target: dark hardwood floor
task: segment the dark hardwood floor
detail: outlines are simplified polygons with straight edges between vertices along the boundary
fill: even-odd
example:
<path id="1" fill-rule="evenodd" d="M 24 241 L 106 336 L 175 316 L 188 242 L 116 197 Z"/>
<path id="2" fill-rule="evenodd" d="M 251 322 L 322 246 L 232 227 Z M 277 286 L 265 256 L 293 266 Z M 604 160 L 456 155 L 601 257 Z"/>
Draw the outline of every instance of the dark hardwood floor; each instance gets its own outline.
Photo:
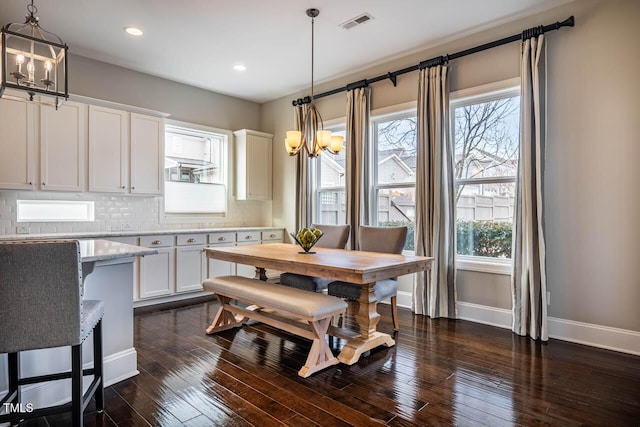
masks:
<path id="1" fill-rule="evenodd" d="M 554 340 L 545 345 L 513 335 L 510 331 L 465 321 L 431 320 L 400 308 L 401 331 L 396 335 L 397 346 L 376 350 L 353 366 L 337 365 L 304 380 L 296 375 L 304 362 L 310 342 L 257 323 L 208 337 L 204 333 L 218 305 L 210 302 L 180 308 L 135 314 L 135 337 L 140 375 L 106 388 L 106 413 L 96 414 L 90 406 L 84 420 L 88 426 L 234 426 L 319 425 L 334 426 L 387 424 L 392 426 L 465 425 L 471 426 L 552 425 L 562 426 L 585 425 L 617 426 L 640 425 L 640 357 Z M 25 423 L 30 426 L 68 426 L 68 417 L 64 415 Z M 383 304 L 380 330 L 392 332 L 389 307 Z M 337 353 L 344 343 L 336 339 L 330 344 Z"/>

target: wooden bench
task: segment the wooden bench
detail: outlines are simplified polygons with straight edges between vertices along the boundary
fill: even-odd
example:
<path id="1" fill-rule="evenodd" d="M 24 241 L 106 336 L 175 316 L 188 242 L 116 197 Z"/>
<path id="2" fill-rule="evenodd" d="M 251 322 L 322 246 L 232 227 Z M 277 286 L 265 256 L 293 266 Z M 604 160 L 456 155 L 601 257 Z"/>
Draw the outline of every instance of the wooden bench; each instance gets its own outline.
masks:
<path id="1" fill-rule="evenodd" d="M 249 319 L 253 319 L 313 341 L 305 364 L 298 373 L 302 377 L 306 377 L 325 368 L 339 363 L 338 359 L 334 357 L 324 338 L 334 316 L 346 312 L 347 304 L 340 299 L 328 295 L 306 291 L 238 276 L 223 276 L 205 280 L 203 284 L 204 289 L 215 293 L 221 305 L 206 333 L 211 334 L 243 325 Z M 247 309 L 231 303 L 231 299 L 253 305 Z"/>

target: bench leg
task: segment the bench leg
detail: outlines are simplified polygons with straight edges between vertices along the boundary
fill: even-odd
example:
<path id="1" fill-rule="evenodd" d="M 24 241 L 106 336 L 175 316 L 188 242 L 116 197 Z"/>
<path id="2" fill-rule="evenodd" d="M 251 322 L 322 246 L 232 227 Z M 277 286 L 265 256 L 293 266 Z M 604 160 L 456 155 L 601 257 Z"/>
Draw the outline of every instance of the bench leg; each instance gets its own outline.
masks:
<path id="1" fill-rule="evenodd" d="M 205 330 L 208 335 L 218 332 L 241 326 L 246 322 L 247 318 L 240 316 L 236 317 L 233 313 L 226 308 L 230 302 L 230 298 L 215 294 L 217 297 L 221 305 L 218 310 L 211 325 Z"/>
<path id="2" fill-rule="evenodd" d="M 299 376 L 306 378 L 312 374 L 335 364 L 339 363 L 338 359 L 333 355 L 330 348 L 325 340 L 325 336 L 331 323 L 332 317 L 328 317 L 320 320 L 309 322 L 312 332 L 313 330 L 314 338 L 307 360 L 305 364 L 298 373 Z"/>

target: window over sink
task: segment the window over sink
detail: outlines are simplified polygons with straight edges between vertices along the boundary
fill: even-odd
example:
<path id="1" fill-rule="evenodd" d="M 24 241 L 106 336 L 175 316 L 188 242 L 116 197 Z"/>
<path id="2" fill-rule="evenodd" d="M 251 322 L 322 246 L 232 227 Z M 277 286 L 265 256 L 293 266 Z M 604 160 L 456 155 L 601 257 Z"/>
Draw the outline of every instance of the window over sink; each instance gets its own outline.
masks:
<path id="1" fill-rule="evenodd" d="M 170 121 L 165 127 L 164 192 L 164 219 L 171 218 L 188 219 L 202 221 L 225 216 L 227 211 L 228 165 L 228 147 L 230 132 L 204 126 L 180 122 Z"/>

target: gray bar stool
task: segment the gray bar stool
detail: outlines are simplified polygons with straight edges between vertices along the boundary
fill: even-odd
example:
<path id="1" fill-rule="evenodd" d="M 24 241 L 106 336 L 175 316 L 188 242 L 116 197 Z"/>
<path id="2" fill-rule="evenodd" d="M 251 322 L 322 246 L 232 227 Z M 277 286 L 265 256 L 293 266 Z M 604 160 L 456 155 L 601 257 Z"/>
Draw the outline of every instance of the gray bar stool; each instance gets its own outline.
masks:
<path id="1" fill-rule="evenodd" d="M 71 378 L 72 386 L 72 399 L 70 403 L 44 408 L 35 409 L 31 412 L 10 412 L 0 415 L 0 424 L 7 422 L 15 423 L 28 419 L 71 411 L 73 426 L 83 426 L 83 413 L 91 398 L 95 395 L 96 407 L 100 412 L 104 409 L 102 339 L 101 321 L 104 313 L 104 302 L 83 300 L 82 271 L 79 242 L 75 240 L 60 241 L 7 242 L 0 244 L 0 341 L 0 354 L 8 353 L 9 386 L 8 393 L 0 402 L 0 408 L 11 406 L 18 409 L 17 403 L 28 404 L 21 401 L 21 386 L 25 385 Z M 20 378 L 20 351 L 51 348 L 71 345 L 72 371 L 31 377 Z M 82 343 L 93 330 L 94 368 L 83 370 L 82 353 Z M 83 375 L 93 375 L 94 379 L 83 396 Z"/>

